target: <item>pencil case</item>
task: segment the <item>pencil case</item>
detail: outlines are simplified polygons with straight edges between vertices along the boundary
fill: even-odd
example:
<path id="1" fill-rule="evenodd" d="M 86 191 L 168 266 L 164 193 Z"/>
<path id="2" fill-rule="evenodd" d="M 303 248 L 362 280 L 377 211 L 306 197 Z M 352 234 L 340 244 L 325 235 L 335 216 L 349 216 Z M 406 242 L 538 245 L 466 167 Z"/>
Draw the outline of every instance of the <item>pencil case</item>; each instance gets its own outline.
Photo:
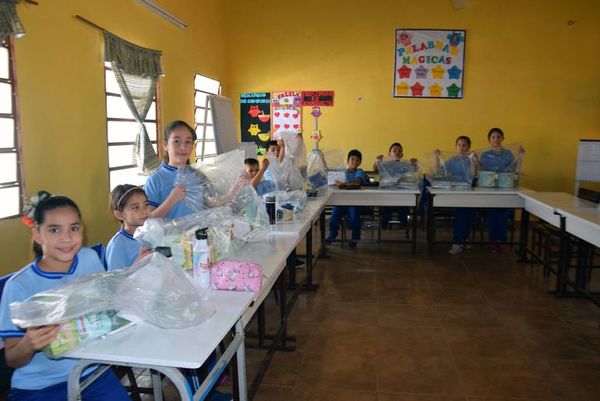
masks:
<path id="1" fill-rule="evenodd" d="M 263 278 L 262 266 L 245 261 L 235 260 L 225 260 L 219 261 L 212 265 L 211 270 L 211 288 L 217 290 L 244 291 L 259 292 L 262 286 L 262 276 Z"/>

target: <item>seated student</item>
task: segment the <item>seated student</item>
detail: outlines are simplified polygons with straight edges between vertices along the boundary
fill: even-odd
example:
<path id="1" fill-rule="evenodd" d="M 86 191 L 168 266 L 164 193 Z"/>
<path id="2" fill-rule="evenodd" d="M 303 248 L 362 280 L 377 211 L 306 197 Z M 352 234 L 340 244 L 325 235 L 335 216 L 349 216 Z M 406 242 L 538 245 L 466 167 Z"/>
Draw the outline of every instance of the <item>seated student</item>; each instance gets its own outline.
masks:
<path id="1" fill-rule="evenodd" d="M 141 255 L 142 248 L 141 244 L 132 237 L 137 227 L 141 227 L 149 216 L 148 200 L 144 191 L 141 187 L 128 184 L 123 184 L 115 187 L 111 193 L 111 206 L 115 217 L 122 225 L 120 229 L 109 242 L 107 246 L 106 257 L 107 267 L 109 271 L 131 266 Z"/>
<path id="2" fill-rule="evenodd" d="M 408 223 L 409 208 L 405 207 L 382 207 L 380 210 L 382 227 L 387 228 L 394 212 L 398 214 L 398 218 L 401 223 L 404 224 Z M 388 157 L 384 159 L 384 155 L 378 155 L 373 165 L 373 171 L 381 173 L 379 170 L 380 163 L 387 161 L 401 161 L 404 155 L 402 145 L 397 142 L 389 146 Z M 411 157 L 409 166 L 410 171 L 418 171 L 417 159 Z M 408 165 L 408 163 L 404 162 L 403 163 Z"/>
<path id="3" fill-rule="evenodd" d="M 339 223 L 344 213 L 348 214 L 350 226 L 352 230 L 352 239 L 349 244 L 352 249 L 356 246 L 356 241 L 360 239 L 361 230 L 360 211 L 360 207 L 354 206 L 337 206 L 333 208 L 329 223 L 330 232 L 326 242 L 331 243 L 337 236 Z M 339 188 L 357 188 L 369 181 L 369 177 L 363 170 L 359 168 L 362 160 L 362 155 L 360 151 L 353 149 L 348 154 L 347 159 L 346 182 L 342 182 L 336 181 L 335 186 Z"/>
<path id="4" fill-rule="evenodd" d="M 504 139 L 504 132 L 499 128 L 492 128 L 488 133 L 488 140 L 491 145 L 491 149 L 483 152 L 479 158 L 479 166 L 482 171 L 506 172 L 519 171 L 520 164 L 525 151 L 521 146 L 517 159 L 510 150 L 502 147 L 502 143 Z M 492 243 L 489 248 L 492 253 L 505 253 L 508 251 L 507 246 L 501 243 L 507 241 L 507 232 L 510 209 L 502 208 L 492 208 L 487 210 L 488 216 L 488 223 L 489 239 Z"/>
<path id="5" fill-rule="evenodd" d="M 282 163 L 284 159 L 285 155 L 285 144 L 283 140 L 269 140 L 265 148 L 267 155 L 266 159 L 271 158 L 277 162 Z M 271 171 L 267 168 L 264 174 L 265 180 L 271 181 L 273 180 L 272 176 Z"/>
<path id="6" fill-rule="evenodd" d="M 250 179 L 250 184 L 256 189 L 257 193 L 261 196 L 275 189 L 271 182 L 267 180 L 262 180 L 263 177 L 269 165 L 269 161 L 266 157 L 262 160 L 262 164 L 259 169 L 259 163 L 257 159 L 253 158 L 246 158 L 244 161 L 245 166 L 245 170 L 248 175 Z"/>
<path id="7" fill-rule="evenodd" d="M 62 401 L 67 399 L 67 385 L 68 375 L 78 362 L 74 359 L 51 359 L 41 350 L 55 340 L 61 325 L 53 325 L 21 329 L 12 323 L 9 305 L 14 302 L 21 302 L 40 292 L 45 291 L 87 275 L 104 272 L 104 268 L 96 252 L 88 248 L 82 247 L 83 229 L 79 207 L 70 199 L 63 196 L 54 196 L 42 191 L 39 195 L 40 200 L 33 208 L 33 216 L 31 220 L 34 245 L 35 260 L 14 274 L 6 283 L 0 304 L 0 336 L 4 339 L 6 363 L 15 370 L 12 376 L 9 400 L 35 400 Z M 87 401 L 96 400 L 112 401 L 117 400 L 131 400 L 115 374 L 109 369 L 82 391 L 82 399 Z M 94 365 L 83 372 L 84 377 L 90 376 L 98 368 Z"/>
<path id="8" fill-rule="evenodd" d="M 471 183 L 473 178 L 476 174 L 476 154 L 470 151 L 471 141 L 469 137 L 465 136 L 459 136 L 456 140 L 455 146 L 458 153 L 454 156 L 445 162 L 443 166 L 451 180 Z M 475 215 L 475 210 L 471 208 L 453 208 L 453 243 L 449 251 L 450 254 L 456 254 L 461 252 L 469 247 L 466 243 L 470 234 Z M 440 151 L 436 150 L 434 154 L 436 157 L 437 168 L 441 168 Z"/>

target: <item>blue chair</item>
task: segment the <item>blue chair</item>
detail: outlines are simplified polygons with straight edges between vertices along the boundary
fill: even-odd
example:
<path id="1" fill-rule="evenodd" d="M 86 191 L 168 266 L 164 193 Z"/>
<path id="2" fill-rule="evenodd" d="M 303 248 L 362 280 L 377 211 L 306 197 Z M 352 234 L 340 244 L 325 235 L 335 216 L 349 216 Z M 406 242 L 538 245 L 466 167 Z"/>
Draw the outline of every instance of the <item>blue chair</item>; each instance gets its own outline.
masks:
<path id="1" fill-rule="evenodd" d="M 99 258 L 105 269 L 106 270 L 107 269 L 106 256 L 106 248 L 104 244 L 103 243 L 99 243 L 89 247 L 97 253 Z"/>
<path id="2" fill-rule="evenodd" d="M 6 399 L 8 392 L 10 388 L 11 378 L 13 370 L 7 366 L 4 353 L 4 349 L 0 350 L 0 399 Z M 3 291 L 8 280 L 14 273 L 11 273 L 0 278 L 0 299 L 1 299 Z"/>

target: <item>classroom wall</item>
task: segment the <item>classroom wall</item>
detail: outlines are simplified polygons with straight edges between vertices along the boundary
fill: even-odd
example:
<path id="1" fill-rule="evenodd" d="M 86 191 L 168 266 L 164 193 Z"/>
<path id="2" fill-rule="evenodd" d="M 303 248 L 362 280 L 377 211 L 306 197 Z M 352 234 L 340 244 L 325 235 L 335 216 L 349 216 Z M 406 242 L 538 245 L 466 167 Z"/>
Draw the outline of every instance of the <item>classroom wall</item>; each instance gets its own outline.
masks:
<path id="1" fill-rule="evenodd" d="M 226 50 L 224 28 L 224 3 L 219 0 L 159 0 L 155 2 L 189 24 L 188 28 L 183 30 L 157 16 L 134 0 L 52 0 L 40 0 L 38 6 L 19 4 L 17 9 L 27 32 L 26 37 L 15 41 L 19 104 L 21 112 L 22 142 L 26 192 L 30 195 L 42 189 L 72 197 L 81 207 L 86 226 L 88 243 L 107 242 L 118 228 L 107 205 L 109 195 L 103 61 L 103 38 L 100 32 L 74 19 L 73 15 L 78 14 L 123 38 L 139 45 L 163 51 L 163 67 L 166 75 L 160 80 L 162 122 L 180 118 L 193 123 L 193 77 L 196 72 L 220 80 L 226 85 Z M 1 244 L 0 274 L 17 270 L 31 259 L 29 230 L 17 218 L 0 220 Z"/>
<path id="2" fill-rule="evenodd" d="M 233 94 L 282 90 L 335 90 L 335 106 L 323 109 L 319 122 L 324 137 L 321 148 L 358 149 L 363 151 L 363 166 L 370 170 L 376 154 L 386 154 L 390 144 L 397 141 L 404 145 L 405 156 L 421 158 L 433 149 L 452 150 L 457 135 L 470 135 L 474 148 L 486 147 L 488 129 L 500 126 L 505 132 L 507 144 L 520 143 L 527 149 L 522 184 L 536 190 L 553 191 L 573 191 L 578 138 L 600 139 L 600 87 L 597 75 L 600 70 L 600 55 L 597 48 L 600 37 L 600 2 L 593 0 L 547 1 L 543 0 L 468 0 L 464 10 L 454 10 L 449 0 L 400 1 L 394 0 L 307 0 L 282 3 L 276 0 L 254 0 L 250 9 L 247 2 L 229 1 L 228 16 L 231 28 L 228 32 L 230 89 Z M 392 98 L 393 87 L 395 32 L 397 28 L 426 29 L 467 29 L 464 95 L 463 100 Z M 308 137 L 314 127 L 309 108 L 304 108 L 303 125 Z"/>

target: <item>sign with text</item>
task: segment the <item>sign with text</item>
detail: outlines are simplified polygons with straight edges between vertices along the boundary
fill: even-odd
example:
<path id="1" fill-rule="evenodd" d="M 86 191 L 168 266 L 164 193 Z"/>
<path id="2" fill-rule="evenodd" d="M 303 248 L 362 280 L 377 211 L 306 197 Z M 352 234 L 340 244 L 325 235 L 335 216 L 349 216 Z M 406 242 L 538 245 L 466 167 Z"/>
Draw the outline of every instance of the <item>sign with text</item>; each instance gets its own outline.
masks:
<path id="1" fill-rule="evenodd" d="M 333 106 L 334 98 L 334 91 L 302 91 L 302 100 L 303 98 L 302 105 L 305 106 Z"/>
<path id="2" fill-rule="evenodd" d="M 466 30 L 425 30 L 397 29 L 395 35 L 395 53 L 394 86 L 393 97 L 426 98 L 463 98 L 465 46 Z"/>
<path id="3" fill-rule="evenodd" d="M 264 148 L 266 144 L 271 138 L 271 117 L 270 106 L 271 104 L 270 93 L 242 93 L 240 96 L 240 120 L 241 142 L 255 142 L 260 148 Z"/>

